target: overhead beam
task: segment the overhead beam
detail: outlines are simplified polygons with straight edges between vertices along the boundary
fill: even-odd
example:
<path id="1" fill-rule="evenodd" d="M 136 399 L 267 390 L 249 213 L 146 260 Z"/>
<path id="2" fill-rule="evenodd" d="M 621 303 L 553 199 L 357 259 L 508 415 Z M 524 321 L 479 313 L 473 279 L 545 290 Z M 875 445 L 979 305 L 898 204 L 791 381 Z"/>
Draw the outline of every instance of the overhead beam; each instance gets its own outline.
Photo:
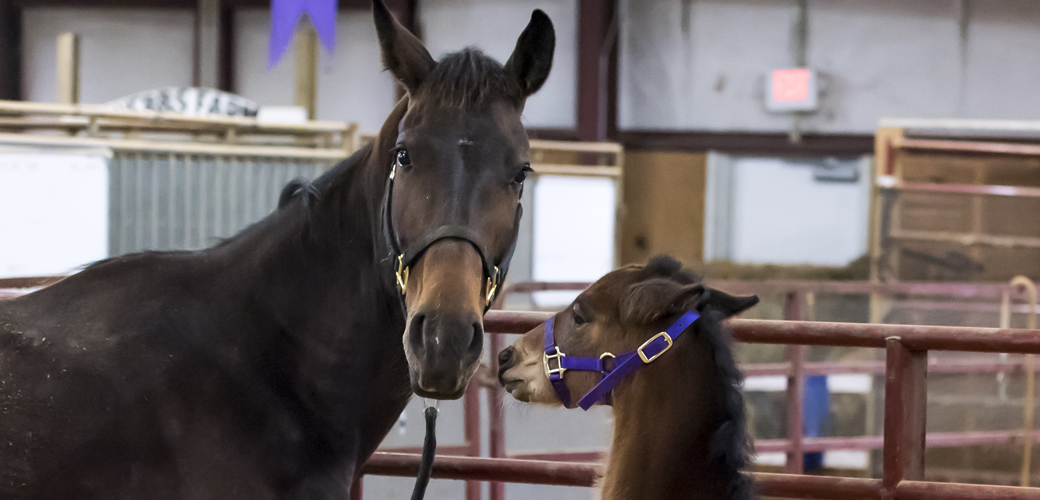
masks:
<path id="1" fill-rule="evenodd" d="M 0 99 L 13 100 L 21 100 L 22 56 L 21 44 L 22 32 L 22 9 L 14 4 L 9 0 L 0 0 Z"/>
<path id="2" fill-rule="evenodd" d="M 591 141 L 607 140 L 616 136 L 617 128 L 617 23 L 617 0 L 579 0 L 578 24 L 577 134 L 578 140 Z"/>

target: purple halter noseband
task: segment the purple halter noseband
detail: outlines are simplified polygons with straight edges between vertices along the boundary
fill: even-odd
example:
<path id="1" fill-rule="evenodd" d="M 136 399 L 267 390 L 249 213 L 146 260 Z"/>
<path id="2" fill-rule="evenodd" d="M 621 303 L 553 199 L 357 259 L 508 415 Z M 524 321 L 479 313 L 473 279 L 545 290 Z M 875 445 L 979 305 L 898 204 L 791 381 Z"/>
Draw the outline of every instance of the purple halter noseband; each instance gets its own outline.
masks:
<path id="1" fill-rule="evenodd" d="M 701 316 L 696 312 L 688 311 L 672 324 L 668 329 L 653 336 L 634 351 L 615 356 L 610 353 L 604 353 L 598 358 L 568 356 L 560 350 L 554 337 L 554 329 L 555 315 L 545 322 L 543 366 L 558 398 L 566 408 L 571 408 L 569 391 L 562 375 L 568 370 L 599 371 L 601 378 L 598 384 L 578 401 L 578 406 L 587 411 L 595 403 L 611 404 L 610 397 L 612 391 L 617 384 L 644 364 L 648 364 L 656 359 L 669 349 L 682 333 Z M 608 368 L 605 362 L 606 357 L 613 359 L 612 367 Z"/>

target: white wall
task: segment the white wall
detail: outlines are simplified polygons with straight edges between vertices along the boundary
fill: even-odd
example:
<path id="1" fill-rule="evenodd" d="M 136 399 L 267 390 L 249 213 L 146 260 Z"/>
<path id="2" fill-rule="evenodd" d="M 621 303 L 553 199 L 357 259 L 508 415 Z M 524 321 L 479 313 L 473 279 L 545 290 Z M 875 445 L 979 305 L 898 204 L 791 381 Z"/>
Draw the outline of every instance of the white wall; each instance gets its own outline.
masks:
<path id="1" fill-rule="evenodd" d="M 35 276 L 65 274 L 81 266 L 108 256 L 108 173 L 107 158 L 101 154 L 69 154 L 0 150 L 0 236 L 0 277 Z"/>
<path id="2" fill-rule="evenodd" d="M 524 113 L 525 125 L 533 127 L 574 128 L 576 124 L 577 38 L 577 0 L 425 0 L 420 2 L 419 14 L 423 38 L 432 55 L 437 58 L 468 46 L 476 46 L 502 63 L 507 60 L 515 47 L 517 39 L 530 19 L 531 12 L 537 8 L 544 10 L 553 22 L 556 35 L 556 47 L 552 71 L 543 88 L 528 100 Z"/>
<path id="3" fill-rule="evenodd" d="M 377 132 L 392 109 L 396 99 L 396 87 L 392 75 L 383 71 L 371 12 L 359 10 L 341 11 L 337 20 L 335 53 L 329 54 L 321 47 L 319 62 L 317 119 L 358 122 L 363 133 Z M 295 91 L 295 75 L 294 48 L 290 47 L 275 68 L 267 68 L 270 14 L 266 9 L 241 10 L 236 17 L 236 92 L 265 105 L 292 105 Z"/>
<path id="4" fill-rule="evenodd" d="M 81 65 L 80 100 L 85 103 L 101 103 L 140 91 L 165 86 L 189 86 L 192 82 L 193 13 L 187 10 L 165 9 L 61 8 L 29 8 L 24 9 L 23 42 L 23 99 L 47 102 L 56 102 L 56 36 L 64 32 L 77 32 L 80 36 Z"/>
<path id="5" fill-rule="evenodd" d="M 1025 0 L 934 0 L 907 2 L 900 0 L 808 0 L 807 64 L 820 72 L 824 89 L 820 111 L 805 119 L 805 131 L 832 133 L 871 133 L 881 116 L 1034 119 L 1040 117 L 1040 68 L 1036 58 L 1040 44 L 1040 2 Z M 792 65 L 792 34 L 796 11 L 792 0 L 621 0 L 619 118 L 622 129 L 683 129 L 733 131 L 785 131 L 790 125 L 790 118 L 766 113 L 762 105 L 763 75 L 769 70 Z"/>

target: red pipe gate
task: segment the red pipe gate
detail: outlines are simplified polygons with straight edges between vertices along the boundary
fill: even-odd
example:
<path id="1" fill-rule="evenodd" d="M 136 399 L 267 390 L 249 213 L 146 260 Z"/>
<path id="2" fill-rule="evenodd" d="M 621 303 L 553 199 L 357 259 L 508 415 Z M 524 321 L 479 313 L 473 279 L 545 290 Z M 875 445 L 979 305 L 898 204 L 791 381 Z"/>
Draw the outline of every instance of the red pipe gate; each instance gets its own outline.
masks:
<path id="1" fill-rule="evenodd" d="M 1040 354 L 1040 331 L 1006 329 L 758 320 L 732 320 L 733 337 L 740 342 L 773 344 L 881 348 L 886 349 L 883 454 L 883 477 L 879 479 L 753 473 L 760 494 L 767 496 L 822 499 L 891 499 L 922 500 L 999 499 L 1003 500 L 1040 499 L 1040 488 L 1029 488 L 929 482 L 924 481 L 927 352 L 931 350 L 1032 354 Z M 604 468 L 601 464 L 448 456 L 438 456 L 434 464 L 433 478 L 578 486 L 592 486 Z M 541 324 L 552 313 L 490 311 L 485 318 L 485 331 L 493 335 L 523 333 Z M 420 455 L 376 452 L 363 469 L 362 474 L 401 476 L 413 476 L 417 473 Z M 360 500 L 361 484 L 360 480 L 355 484 L 353 500 Z"/>

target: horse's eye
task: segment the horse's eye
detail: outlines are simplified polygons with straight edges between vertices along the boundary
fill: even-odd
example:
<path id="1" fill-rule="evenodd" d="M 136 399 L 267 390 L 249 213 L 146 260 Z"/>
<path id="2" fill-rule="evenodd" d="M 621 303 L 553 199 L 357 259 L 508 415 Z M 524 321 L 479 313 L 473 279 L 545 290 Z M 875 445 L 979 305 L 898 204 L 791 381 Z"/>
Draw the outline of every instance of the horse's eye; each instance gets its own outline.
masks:
<path id="1" fill-rule="evenodd" d="M 519 184 L 523 184 L 526 179 L 529 172 L 533 171 L 529 164 L 525 164 L 519 173 L 514 177 L 513 182 Z"/>
<path id="2" fill-rule="evenodd" d="M 399 166 L 406 167 L 411 166 L 411 160 L 409 155 L 406 149 L 402 148 L 397 150 L 396 161 Z"/>

